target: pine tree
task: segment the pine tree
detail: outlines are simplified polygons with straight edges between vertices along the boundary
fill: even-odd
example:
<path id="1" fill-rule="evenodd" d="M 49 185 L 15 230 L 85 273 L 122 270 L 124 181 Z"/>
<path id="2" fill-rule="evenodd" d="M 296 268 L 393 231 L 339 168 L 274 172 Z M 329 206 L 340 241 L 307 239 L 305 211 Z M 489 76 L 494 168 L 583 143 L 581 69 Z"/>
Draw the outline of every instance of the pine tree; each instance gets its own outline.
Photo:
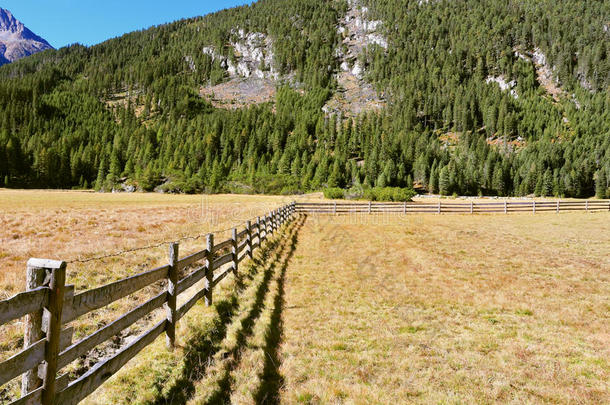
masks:
<path id="1" fill-rule="evenodd" d="M 608 184 L 607 180 L 606 171 L 602 168 L 597 171 L 595 180 L 596 190 L 596 198 L 603 199 L 608 198 L 607 192 L 608 190 Z"/>
<path id="2" fill-rule="evenodd" d="M 548 167 L 543 176 L 543 182 L 541 192 L 543 197 L 544 196 L 548 196 L 552 195 L 553 191 L 553 177 L 550 169 Z"/>
<path id="3" fill-rule="evenodd" d="M 494 168 L 492 182 L 492 186 L 495 192 L 500 196 L 505 196 L 505 183 L 503 170 L 501 164 L 497 163 Z"/>
<path id="4" fill-rule="evenodd" d="M 451 192 L 450 176 L 448 166 L 444 166 L 441 170 L 439 176 L 439 190 L 440 194 L 445 195 L 449 195 Z"/>
<path id="5" fill-rule="evenodd" d="M 95 190 L 100 191 L 104 189 L 104 184 L 106 177 L 106 159 L 102 158 L 100 165 L 99 165 L 97 177 L 95 185 Z"/>

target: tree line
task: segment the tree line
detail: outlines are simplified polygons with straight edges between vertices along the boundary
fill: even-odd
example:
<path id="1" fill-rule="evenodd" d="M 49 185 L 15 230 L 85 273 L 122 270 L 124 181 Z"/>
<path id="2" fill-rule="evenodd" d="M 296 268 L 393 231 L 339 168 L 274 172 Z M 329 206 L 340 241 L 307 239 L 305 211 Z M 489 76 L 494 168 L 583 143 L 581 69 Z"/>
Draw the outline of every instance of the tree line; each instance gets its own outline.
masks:
<path id="1" fill-rule="evenodd" d="M 336 27 L 348 8 L 347 2 L 263 0 L 250 5 L 131 33 L 92 47 L 75 45 L 55 51 L 51 50 L 0 68 L 0 183 L 8 187 L 93 188 L 108 190 L 129 185 L 146 191 L 160 188 L 169 192 L 220 192 L 295 193 L 331 187 L 415 187 L 422 191 L 445 194 L 552 195 L 571 197 L 609 196 L 610 160 L 610 59 L 608 54 L 610 10 L 607 2 L 513 0 L 506 2 L 475 0 L 455 2 L 382 1 L 362 0 L 372 19 L 380 19 L 389 47 L 367 46 L 362 56 L 367 79 L 388 96 L 388 108 L 349 117 L 325 114 L 321 109 L 338 88 L 334 74 L 339 68 L 336 52 L 343 40 Z M 231 44 L 237 29 L 268 34 L 273 40 L 274 65 L 293 80 L 291 85 L 279 83 L 275 101 L 233 111 L 218 109 L 197 95 L 200 86 L 221 83 L 228 77 L 220 62 L 201 52 L 204 46 L 212 46 L 228 57 L 235 58 Z M 541 85 L 531 53 L 543 52 L 562 93 L 554 97 Z M 515 80 L 514 93 L 501 89 L 490 77 Z"/>

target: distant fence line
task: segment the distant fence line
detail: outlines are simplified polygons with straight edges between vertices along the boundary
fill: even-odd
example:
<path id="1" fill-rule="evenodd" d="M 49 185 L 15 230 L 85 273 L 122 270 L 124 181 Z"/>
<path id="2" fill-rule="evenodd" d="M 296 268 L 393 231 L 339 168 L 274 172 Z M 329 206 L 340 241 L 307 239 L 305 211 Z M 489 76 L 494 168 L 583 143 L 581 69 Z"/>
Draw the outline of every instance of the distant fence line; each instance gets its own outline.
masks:
<path id="1" fill-rule="evenodd" d="M 592 200 L 576 201 L 572 200 L 562 201 L 515 201 L 481 202 L 459 202 L 451 201 L 445 202 L 441 200 L 436 203 L 404 202 L 296 202 L 296 211 L 300 213 L 317 214 L 350 214 L 359 213 L 366 214 L 385 213 L 406 214 L 419 213 L 448 214 L 507 213 L 528 212 L 532 213 L 547 212 L 582 211 L 588 212 L 599 211 L 610 211 L 610 201 L 602 200 Z"/>
<path id="2" fill-rule="evenodd" d="M 27 291 L 0 302 L 0 326 L 25 316 L 24 350 L 0 363 L 0 386 L 22 374 L 22 397 L 10 404 L 70 405 L 79 403 L 165 331 L 169 350 L 174 348 L 176 323 L 203 297 L 207 306 L 212 304 L 213 288 L 230 273 L 237 275 L 239 263 L 247 257 L 252 258 L 253 251 L 282 225 L 293 220 L 297 209 L 294 202 L 258 218 L 256 223 L 246 222 L 244 230 L 232 229 L 231 239 L 216 243 L 213 234 L 207 234 L 207 248 L 179 259 L 179 243 L 170 243 L 168 264 L 107 285 L 75 294 L 74 286 L 65 284 L 67 262 L 43 259 L 30 259 L 27 264 Z M 166 317 L 109 358 L 100 361 L 75 381 L 70 381 L 68 374 L 57 375 L 61 369 L 162 306 L 166 308 Z M 92 311 L 97 310 L 164 279 L 168 286 L 159 294 L 107 325 L 77 342 L 72 344 L 73 328 L 63 326 Z M 177 308 L 177 297 L 201 280 L 205 282 L 204 287 L 198 291 L 181 306 Z M 179 271 L 196 265 L 195 269 L 178 281 Z"/>

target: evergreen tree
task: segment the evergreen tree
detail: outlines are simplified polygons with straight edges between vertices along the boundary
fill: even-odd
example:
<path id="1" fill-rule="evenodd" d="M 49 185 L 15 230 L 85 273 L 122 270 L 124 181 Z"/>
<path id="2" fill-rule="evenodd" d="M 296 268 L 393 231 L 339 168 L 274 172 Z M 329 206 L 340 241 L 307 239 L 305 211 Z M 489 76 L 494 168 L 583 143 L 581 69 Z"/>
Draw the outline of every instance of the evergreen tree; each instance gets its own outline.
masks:
<path id="1" fill-rule="evenodd" d="M 597 170 L 595 182 L 596 186 L 596 198 L 603 199 L 608 198 L 607 192 L 608 190 L 608 185 L 606 173 L 604 169 Z"/>

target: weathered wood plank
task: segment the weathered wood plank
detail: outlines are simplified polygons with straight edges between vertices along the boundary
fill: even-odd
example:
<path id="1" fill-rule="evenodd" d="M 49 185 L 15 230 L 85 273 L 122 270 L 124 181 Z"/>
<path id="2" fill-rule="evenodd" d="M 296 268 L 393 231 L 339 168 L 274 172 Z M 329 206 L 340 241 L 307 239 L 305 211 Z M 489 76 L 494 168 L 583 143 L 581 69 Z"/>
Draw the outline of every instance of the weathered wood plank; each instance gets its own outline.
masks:
<path id="1" fill-rule="evenodd" d="M 249 257 L 248 250 L 247 250 L 240 255 L 238 255 L 237 262 L 240 263 L 246 258 Z"/>
<path id="2" fill-rule="evenodd" d="M 60 336 L 60 351 L 64 350 L 72 345 L 72 340 L 74 333 L 74 327 L 69 327 L 62 330 Z"/>
<path id="3" fill-rule="evenodd" d="M 45 353 L 46 339 L 41 339 L 32 345 L 11 357 L 0 364 L 0 386 L 40 364 L 44 359 Z"/>
<path id="4" fill-rule="evenodd" d="M 212 284 L 212 286 L 215 286 L 223 279 L 234 270 L 233 267 L 233 266 L 230 267 L 225 270 L 225 271 L 218 275 L 214 277 Z"/>
<path id="5" fill-rule="evenodd" d="M 169 247 L 169 263 L 170 267 L 168 272 L 167 285 L 167 299 L 165 303 L 166 317 L 166 334 L 167 340 L 166 345 L 169 351 L 174 350 L 175 344 L 175 332 L 177 320 L 176 317 L 177 297 L 178 269 L 177 265 L 179 254 L 179 243 L 171 243 Z"/>
<path id="6" fill-rule="evenodd" d="M 231 249 L 233 261 L 233 266 L 232 266 L 235 273 L 235 275 L 237 275 L 238 269 L 238 258 L 237 245 L 238 241 L 237 234 L 237 229 L 233 227 L 232 232 L 232 245 Z"/>
<path id="7" fill-rule="evenodd" d="M 71 383 L 68 387 L 57 394 L 55 403 L 63 405 L 75 405 L 94 391 L 113 375 L 130 360 L 138 354 L 143 349 L 150 344 L 160 335 L 165 331 L 166 320 L 163 320 L 132 343 L 122 349 L 112 357 L 97 364 L 85 374 L 75 381 Z"/>
<path id="8" fill-rule="evenodd" d="M 44 405 L 53 405 L 55 398 L 56 388 L 55 384 L 58 370 L 57 365 L 60 348 L 62 319 L 66 274 L 66 263 L 62 261 L 60 266 L 52 270 L 50 285 L 50 294 L 48 307 L 46 308 L 49 315 L 49 324 L 46 338 L 45 361 L 45 375 L 43 379 L 43 390 L 41 402 Z"/>
<path id="9" fill-rule="evenodd" d="M 88 291 L 75 295 L 73 301 L 73 309 L 70 319 L 63 319 L 64 323 L 97 309 L 104 307 L 117 300 L 125 297 L 143 288 L 167 277 L 170 266 L 166 265 L 155 269 Z"/>
<path id="10" fill-rule="evenodd" d="M 62 330 L 60 334 L 60 342 L 59 351 L 61 352 L 68 348 L 72 345 L 72 340 L 74 332 L 74 327 L 69 327 Z M 38 368 L 37 372 L 40 379 L 44 379 L 47 372 L 46 369 L 46 363 L 43 362 Z"/>
<path id="11" fill-rule="evenodd" d="M 70 375 L 67 373 L 60 376 L 56 379 L 56 391 L 60 391 L 64 389 L 69 385 L 70 379 Z"/>
<path id="12" fill-rule="evenodd" d="M 121 317 L 90 335 L 75 343 L 59 354 L 58 368 L 63 368 L 79 357 L 84 355 L 94 348 L 98 345 L 106 341 L 131 325 L 151 312 L 161 307 L 167 299 L 167 292 L 164 291 Z"/>
<path id="13" fill-rule="evenodd" d="M 187 276 L 178 282 L 177 290 L 177 294 L 181 294 L 196 283 L 205 277 L 207 266 L 203 266 L 196 269 Z"/>
<path id="14" fill-rule="evenodd" d="M 0 301 L 0 325 L 22 317 L 33 312 L 39 311 L 48 304 L 49 296 L 49 288 L 45 287 L 40 287 L 33 290 L 20 293 L 6 300 Z"/>
<path id="15" fill-rule="evenodd" d="M 47 259 L 35 258 L 30 258 L 27 263 L 27 266 L 32 267 L 50 269 L 48 270 L 54 269 L 58 269 L 65 264 L 64 263 L 63 261 Z"/>
<path id="16" fill-rule="evenodd" d="M 177 310 L 177 320 L 180 320 L 197 302 L 201 299 L 205 297 L 208 291 L 207 288 L 205 288 L 200 290 Z"/>
<path id="17" fill-rule="evenodd" d="M 44 311 L 41 307 L 38 311 L 28 314 L 25 325 L 24 338 L 24 349 L 35 343 L 44 337 L 43 327 L 42 327 Z M 33 266 L 28 264 L 27 269 L 27 277 L 26 286 L 27 290 L 33 290 L 40 287 L 45 286 L 46 269 Z M 21 392 L 24 394 L 31 392 L 42 386 L 42 380 L 38 375 L 39 366 L 25 373 L 22 377 L 22 383 Z M 37 263 L 34 261 L 28 261 L 28 263 Z"/>
<path id="18" fill-rule="evenodd" d="M 213 261 L 211 253 L 207 256 L 205 265 L 206 269 L 204 287 L 207 292 L 205 296 L 205 306 L 211 306 L 213 301 L 213 290 L 212 286 L 213 278 Z M 207 234 L 207 249 L 209 252 L 213 252 L 214 242 L 214 234 Z"/>
<path id="19" fill-rule="evenodd" d="M 250 258 L 252 258 L 253 249 L 252 244 L 252 226 L 250 221 L 247 221 L 246 224 L 247 235 L 246 236 L 246 243 L 248 247 L 248 253 Z"/>
<path id="20" fill-rule="evenodd" d="M 362 212 L 379 213 L 439 213 L 439 203 L 407 203 L 405 208 L 405 203 L 390 203 L 386 202 L 372 203 L 347 203 L 331 202 L 329 203 L 297 203 L 295 207 L 296 211 L 317 214 L 350 214 Z M 442 202 L 442 212 L 451 213 L 475 213 L 521 212 L 532 211 L 534 202 L 530 201 L 475 202 L 471 201 L 462 203 L 458 202 Z M 559 211 L 581 211 L 606 210 L 610 209 L 610 201 L 589 200 L 585 201 L 536 201 L 535 206 L 536 211 L 556 211 L 559 204 Z"/>
<path id="21" fill-rule="evenodd" d="M 23 396 L 23 397 L 12 402 L 8 405 L 40 405 L 41 401 L 43 388 L 41 387 Z"/>
<path id="22" fill-rule="evenodd" d="M 237 246 L 237 252 L 238 254 L 242 252 L 244 249 L 248 247 L 248 242 L 247 240 Z"/>
<path id="23" fill-rule="evenodd" d="M 229 248 L 232 246 L 232 240 L 230 239 L 224 241 L 219 244 L 215 245 L 214 246 L 212 253 L 215 253 L 221 250 Z"/>
<path id="24" fill-rule="evenodd" d="M 236 239 L 241 239 L 243 237 L 247 235 L 247 229 L 246 229 L 242 231 L 237 233 L 236 237 L 238 238 Z"/>
<path id="25" fill-rule="evenodd" d="M 212 270 L 213 271 L 230 262 L 233 260 L 233 253 L 229 253 L 219 258 L 215 259 L 213 263 Z"/>
<path id="26" fill-rule="evenodd" d="M 177 264 L 179 269 L 181 269 L 199 261 L 204 260 L 207 256 L 208 252 L 207 249 L 195 253 L 188 256 L 184 258 L 179 260 Z"/>

